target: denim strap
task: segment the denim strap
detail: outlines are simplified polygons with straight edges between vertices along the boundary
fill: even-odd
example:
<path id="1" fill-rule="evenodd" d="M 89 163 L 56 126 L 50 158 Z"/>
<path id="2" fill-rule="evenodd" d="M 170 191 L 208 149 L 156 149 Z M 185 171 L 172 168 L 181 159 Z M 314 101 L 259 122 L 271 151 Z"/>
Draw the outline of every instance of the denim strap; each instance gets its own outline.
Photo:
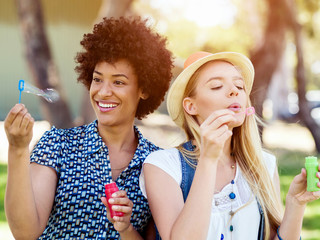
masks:
<path id="1" fill-rule="evenodd" d="M 182 191 L 184 200 L 184 203 L 186 200 L 191 187 L 195 172 L 195 169 L 191 166 L 189 165 L 185 159 L 188 156 L 183 156 L 180 150 L 179 153 L 181 165 L 182 173 L 182 179 L 180 187 Z M 192 151 L 192 145 L 191 141 L 189 141 L 185 143 L 184 142 L 183 146 L 186 150 L 191 151 Z M 189 161 L 196 165 L 197 162 L 195 160 L 188 158 L 188 162 Z"/>
<path id="2" fill-rule="evenodd" d="M 257 202 L 260 215 L 260 221 L 258 233 L 258 237 L 257 240 L 264 240 L 264 232 L 265 224 L 264 213 L 262 208 L 257 198 Z"/>

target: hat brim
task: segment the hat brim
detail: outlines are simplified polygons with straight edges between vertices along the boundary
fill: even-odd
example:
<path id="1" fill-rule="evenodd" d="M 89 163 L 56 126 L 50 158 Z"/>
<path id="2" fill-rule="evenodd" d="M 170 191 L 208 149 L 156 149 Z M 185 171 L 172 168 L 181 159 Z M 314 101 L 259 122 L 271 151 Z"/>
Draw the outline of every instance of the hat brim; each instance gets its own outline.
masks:
<path id="1" fill-rule="evenodd" d="M 234 52 L 221 52 L 206 56 L 194 62 L 182 71 L 172 84 L 169 90 L 167 98 L 167 109 L 170 116 L 175 123 L 181 128 L 183 124 L 183 110 L 182 99 L 187 85 L 191 77 L 195 72 L 198 69 L 204 64 L 210 61 L 217 60 L 221 60 L 229 62 L 240 69 L 242 76 L 245 82 L 246 90 L 248 94 L 250 93 L 252 88 L 254 77 L 254 68 L 251 62 L 247 57 L 242 54 Z"/>

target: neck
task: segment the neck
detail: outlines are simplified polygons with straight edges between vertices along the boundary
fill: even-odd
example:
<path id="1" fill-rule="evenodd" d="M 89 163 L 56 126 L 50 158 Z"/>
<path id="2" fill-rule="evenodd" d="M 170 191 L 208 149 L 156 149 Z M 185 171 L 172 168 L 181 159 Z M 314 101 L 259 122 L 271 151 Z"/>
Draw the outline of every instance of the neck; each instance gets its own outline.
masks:
<path id="1" fill-rule="evenodd" d="M 120 150 L 118 151 L 125 150 L 123 151 L 129 150 L 133 148 L 136 148 L 137 142 L 133 126 L 133 124 L 124 126 L 115 126 L 117 127 L 111 126 L 113 127 L 107 126 L 99 126 L 99 123 L 98 125 L 98 129 L 99 133 L 107 147 L 110 149 L 110 148 Z"/>
<path id="2" fill-rule="evenodd" d="M 221 156 L 220 161 L 222 164 L 223 165 L 234 166 L 235 164 L 235 160 L 231 153 L 232 153 L 231 150 L 231 138 L 229 138 L 226 142 L 224 146 L 223 151 Z"/>

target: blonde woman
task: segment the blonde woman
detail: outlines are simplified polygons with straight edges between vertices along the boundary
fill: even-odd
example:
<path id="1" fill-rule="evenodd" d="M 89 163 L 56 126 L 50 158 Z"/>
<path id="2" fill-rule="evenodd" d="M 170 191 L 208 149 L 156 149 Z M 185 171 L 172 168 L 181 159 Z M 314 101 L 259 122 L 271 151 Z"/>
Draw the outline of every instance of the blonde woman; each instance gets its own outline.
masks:
<path id="1" fill-rule="evenodd" d="M 140 185 L 148 200 L 155 223 L 162 239 L 213 239 L 217 240 L 228 239 L 243 239 L 247 240 L 266 239 L 272 239 L 299 240 L 301 231 L 304 211 L 307 203 L 320 198 L 320 192 L 306 192 L 306 172 L 304 168 L 294 179 L 287 194 L 285 211 L 283 213 L 280 195 L 280 186 L 275 157 L 263 151 L 261 145 L 255 116 L 252 111 L 249 95 L 252 87 L 254 76 L 254 69 L 249 59 L 242 54 L 231 52 L 214 53 L 198 52 L 193 54 L 186 60 L 184 70 L 176 79 L 169 91 L 167 101 L 168 110 L 171 117 L 177 125 L 185 131 L 188 141 L 175 148 L 153 152 L 146 158 L 140 178 Z M 320 177 L 319 171 L 316 177 Z"/>

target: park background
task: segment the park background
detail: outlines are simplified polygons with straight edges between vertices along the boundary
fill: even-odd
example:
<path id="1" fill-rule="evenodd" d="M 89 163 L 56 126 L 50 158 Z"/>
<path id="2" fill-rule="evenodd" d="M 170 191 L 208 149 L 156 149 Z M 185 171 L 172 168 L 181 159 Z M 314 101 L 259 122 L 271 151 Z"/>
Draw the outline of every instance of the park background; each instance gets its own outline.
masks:
<path id="1" fill-rule="evenodd" d="M 81 49 L 79 43 L 85 33 L 90 32 L 94 23 L 98 22 L 103 16 L 139 15 L 149 19 L 148 23 L 161 33 L 168 37 L 168 46 L 175 55 L 174 77 L 181 71 L 184 59 L 192 52 L 202 50 L 213 52 L 222 51 L 236 51 L 244 53 L 253 61 L 257 74 L 255 81 L 253 101 L 258 113 L 266 123 L 262 136 L 265 148 L 273 152 L 278 159 L 283 201 L 293 176 L 300 172 L 305 157 L 309 155 L 319 155 L 319 146 L 320 102 L 320 0 L 246 0 L 174 0 L 56 0 L 18 0 L 12 1 L 0 0 L 0 224 L 0 239 L 12 239 L 5 217 L 3 203 L 6 181 L 7 143 L 2 122 L 12 106 L 18 101 L 18 80 L 22 79 L 40 88 L 51 87 L 57 88 L 62 96 L 58 105 L 46 103 L 43 99 L 30 94 L 22 93 L 22 100 L 37 121 L 34 130 L 33 145 L 41 135 L 53 125 L 60 127 L 68 127 L 87 123 L 94 119 L 94 115 L 86 104 L 87 96 L 85 90 L 76 80 L 74 56 Z M 163 148 L 175 146 L 184 140 L 184 135 L 169 118 L 164 102 L 157 111 L 146 119 L 136 122 L 144 135 Z M 31 16 L 40 10 L 43 18 L 43 28 L 49 52 L 45 60 L 51 65 L 47 68 L 48 76 L 41 78 L 36 74 L 37 68 L 32 58 L 26 58 L 30 47 L 30 38 L 34 37 L 38 29 Z M 308 205 L 305 215 L 302 235 L 303 239 L 313 240 L 320 239 L 320 223 L 319 200 Z M 303 74 L 301 76 L 301 58 Z"/>

